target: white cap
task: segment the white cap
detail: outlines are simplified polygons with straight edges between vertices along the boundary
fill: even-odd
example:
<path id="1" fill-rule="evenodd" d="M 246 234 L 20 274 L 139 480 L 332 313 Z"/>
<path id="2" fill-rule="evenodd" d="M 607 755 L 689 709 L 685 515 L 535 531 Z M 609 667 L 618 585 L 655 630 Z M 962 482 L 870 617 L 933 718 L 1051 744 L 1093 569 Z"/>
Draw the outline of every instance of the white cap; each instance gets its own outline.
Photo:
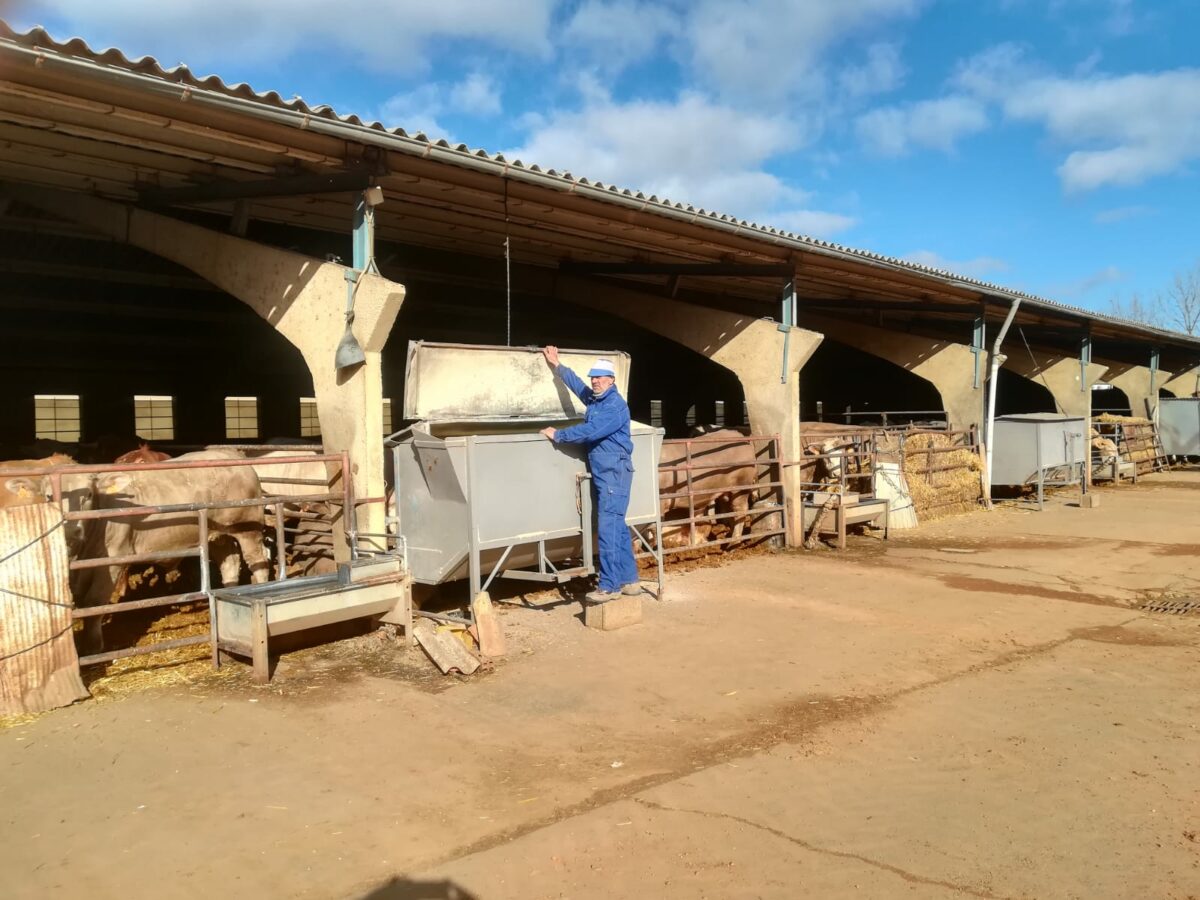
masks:
<path id="1" fill-rule="evenodd" d="M 598 358 L 594 363 L 588 374 L 589 377 L 605 376 L 611 377 L 615 379 L 615 367 L 611 360 L 604 358 Z"/>

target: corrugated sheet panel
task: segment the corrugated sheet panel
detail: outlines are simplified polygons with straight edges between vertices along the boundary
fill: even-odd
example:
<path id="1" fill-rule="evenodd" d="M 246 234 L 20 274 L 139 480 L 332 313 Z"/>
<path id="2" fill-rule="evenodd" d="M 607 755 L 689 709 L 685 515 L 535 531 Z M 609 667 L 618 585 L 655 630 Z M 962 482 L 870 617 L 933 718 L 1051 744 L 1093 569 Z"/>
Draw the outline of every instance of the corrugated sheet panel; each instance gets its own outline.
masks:
<path id="1" fill-rule="evenodd" d="M 62 706 L 89 696 L 81 680 L 72 630 L 71 610 L 73 603 L 68 584 L 68 556 L 62 529 L 62 513 L 55 505 L 44 503 L 28 506 L 0 509 L 0 715 L 40 712 Z"/>

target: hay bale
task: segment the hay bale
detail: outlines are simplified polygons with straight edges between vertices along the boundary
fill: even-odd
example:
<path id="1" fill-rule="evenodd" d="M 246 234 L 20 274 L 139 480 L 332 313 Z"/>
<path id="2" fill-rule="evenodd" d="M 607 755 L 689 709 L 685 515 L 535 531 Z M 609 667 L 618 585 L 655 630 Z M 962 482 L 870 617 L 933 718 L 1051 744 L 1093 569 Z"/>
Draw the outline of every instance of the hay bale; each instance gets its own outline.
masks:
<path id="1" fill-rule="evenodd" d="M 976 508 L 982 499 L 981 471 L 982 464 L 977 453 L 969 447 L 957 447 L 952 436 L 938 432 L 920 432 L 906 435 L 903 446 L 902 466 L 916 510 L 921 522 Z M 899 452 L 900 440 L 899 436 L 889 435 L 885 440 L 889 448 Z M 928 449 L 944 450 L 952 447 L 956 449 L 929 455 Z M 933 471 L 928 470 L 931 461 Z"/>

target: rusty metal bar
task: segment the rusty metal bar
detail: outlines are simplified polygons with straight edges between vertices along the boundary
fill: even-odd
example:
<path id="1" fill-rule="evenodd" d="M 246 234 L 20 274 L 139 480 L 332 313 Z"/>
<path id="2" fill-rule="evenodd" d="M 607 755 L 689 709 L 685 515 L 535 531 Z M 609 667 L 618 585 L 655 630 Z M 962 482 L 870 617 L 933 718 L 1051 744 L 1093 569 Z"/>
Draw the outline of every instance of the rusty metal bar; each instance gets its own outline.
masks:
<path id="1" fill-rule="evenodd" d="M 72 618 L 76 620 L 133 610 L 148 609 L 172 605 L 186 605 L 190 603 L 196 603 L 207 599 L 206 594 L 200 591 L 132 601 L 125 601 L 90 607 L 77 607 L 72 610 Z"/>
<path id="2" fill-rule="evenodd" d="M 210 635 L 200 635 L 191 637 L 183 638 L 146 646 L 141 646 L 80 657 L 79 662 L 80 667 L 95 665 L 133 656 L 146 655 L 151 653 L 189 646 L 210 643 Z"/>
<path id="3" fill-rule="evenodd" d="M 117 507 L 98 510 L 69 512 L 64 513 L 64 519 L 75 521 L 86 520 L 197 512 L 201 510 L 273 506 L 280 498 L 275 496 L 266 498 L 229 501 L 133 507 Z M 341 499 L 339 494 L 315 494 L 283 498 L 289 503 L 322 502 Z"/>
<path id="4" fill-rule="evenodd" d="M 327 462 L 339 462 L 346 454 L 334 454 L 272 458 L 268 459 L 247 458 L 243 459 L 192 460 L 183 461 L 169 460 L 152 463 L 117 464 L 77 464 L 8 470 L 0 470 L 0 477 L 18 477 L 23 475 L 86 474 L 99 474 L 213 468 L 223 468 L 262 465 L 282 465 L 296 463 Z"/>
<path id="5" fill-rule="evenodd" d="M 70 562 L 69 567 L 71 571 L 109 566 L 127 566 L 133 564 L 173 560 L 196 557 L 201 555 L 200 547 L 186 550 L 170 551 L 159 551 L 115 557 L 107 557 L 91 559 L 83 559 Z"/>
<path id="6" fill-rule="evenodd" d="M 696 541 L 695 518 L 695 498 L 693 492 L 693 484 L 690 474 L 686 480 L 686 491 L 687 495 L 689 516 L 692 523 L 689 527 L 689 541 L 694 544 Z M 689 440 L 685 445 L 686 462 L 690 471 L 692 457 L 692 445 Z"/>

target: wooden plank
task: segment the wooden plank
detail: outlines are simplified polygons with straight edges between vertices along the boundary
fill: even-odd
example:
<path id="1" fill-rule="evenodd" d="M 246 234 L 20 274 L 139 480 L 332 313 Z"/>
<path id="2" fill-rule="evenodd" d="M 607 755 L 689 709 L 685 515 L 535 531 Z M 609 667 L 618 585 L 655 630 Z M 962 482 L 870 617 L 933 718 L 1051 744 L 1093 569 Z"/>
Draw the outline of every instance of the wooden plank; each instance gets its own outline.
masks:
<path id="1" fill-rule="evenodd" d="M 253 667 L 253 682 L 260 684 L 266 684 L 269 680 L 269 662 L 268 639 L 267 604 L 261 600 L 257 600 L 251 604 L 250 612 L 251 634 L 251 651 Z"/>
<path id="2" fill-rule="evenodd" d="M 506 655 L 506 644 L 501 624 L 487 592 L 481 592 L 472 600 L 472 611 L 480 653 L 487 657 L 497 657 Z"/>
<path id="3" fill-rule="evenodd" d="M 414 625 L 413 632 L 415 638 L 444 675 L 455 669 L 465 675 L 473 674 L 480 667 L 480 662 L 463 644 L 459 639 L 449 632 L 440 631 L 430 622 L 423 620 Z"/>

